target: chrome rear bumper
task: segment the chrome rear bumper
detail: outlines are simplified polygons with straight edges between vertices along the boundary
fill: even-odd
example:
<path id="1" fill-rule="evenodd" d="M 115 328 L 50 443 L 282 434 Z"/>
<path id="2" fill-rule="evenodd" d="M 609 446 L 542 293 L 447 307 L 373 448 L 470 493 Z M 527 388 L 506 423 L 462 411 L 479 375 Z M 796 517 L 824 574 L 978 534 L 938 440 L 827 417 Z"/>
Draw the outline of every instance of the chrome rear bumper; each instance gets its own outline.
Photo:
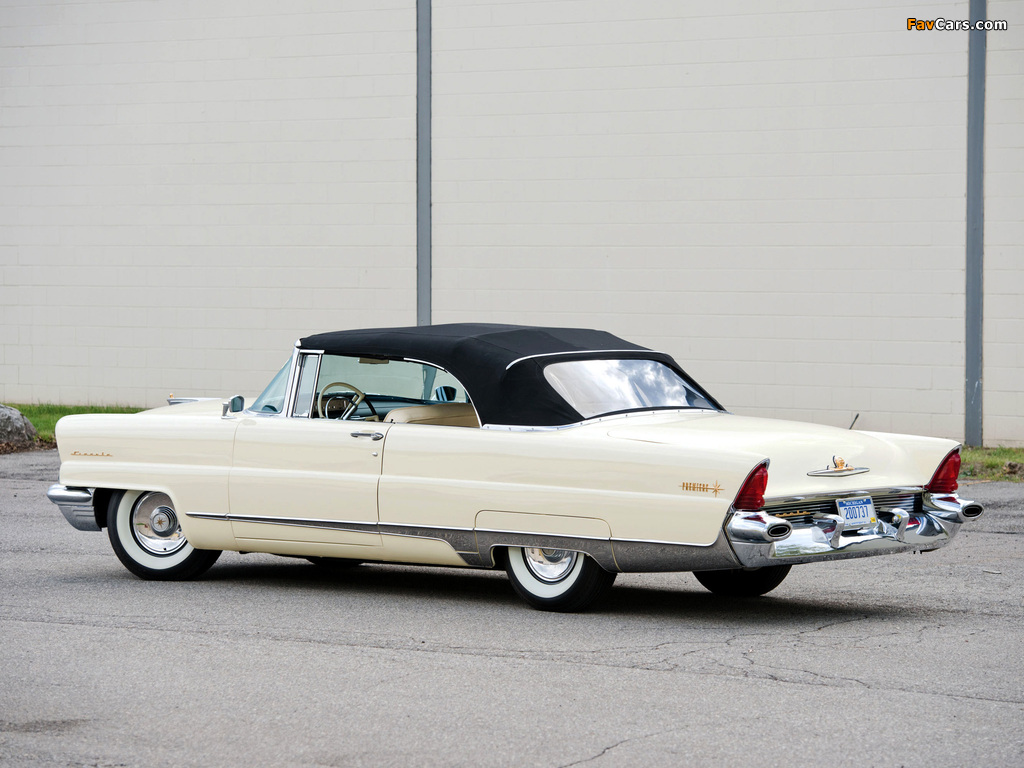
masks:
<path id="1" fill-rule="evenodd" d="M 46 493 L 49 500 L 56 504 L 67 520 L 75 529 L 90 531 L 98 531 L 102 529 L 97 525 L 93 504 L 93 490 L 85 488 L 71 488 L 58 484 L 53 484 Z"/>
<path id="2" fill-rule="evenodd" d="M 792 523 L 792 529 L 788 536 L 769 536 L 769 531 L 789 522 L 765 513 L 732 512 L 725 526 L 726 535 L 738 560 L 746 568 L 785 564 L 794 564 L 862 557 L 911 551 L 926 551 L 940 548 L 953 539 L 964 522 L 978 517 L 984 512 L 981 505 L 952 494 L 937 494 L 923 493 L 920 511 L 898 507 L 879 510 L 877 524 L 851 531 L 844 530 L 843 521 L 837 514 L 817 514 L 812 520 Z"/>

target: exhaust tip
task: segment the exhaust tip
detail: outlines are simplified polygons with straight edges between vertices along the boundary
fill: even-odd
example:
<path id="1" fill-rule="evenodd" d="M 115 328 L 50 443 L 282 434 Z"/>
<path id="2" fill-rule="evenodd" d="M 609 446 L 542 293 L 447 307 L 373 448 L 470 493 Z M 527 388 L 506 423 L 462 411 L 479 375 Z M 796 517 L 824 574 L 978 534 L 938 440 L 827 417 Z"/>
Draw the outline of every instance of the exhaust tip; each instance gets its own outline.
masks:
<path id="1" fill-rule="evenodd" d="M 767 536 L 773 540 L 781 540 L 786 538 L 792 533 L 792 526 L 788 523 L 774 523 L 769 525 L 766 531 Z"/>
<path id="2" fill-rule="evenodd" d="M 974 519 L 979 517 L 983 514 L 984 509 L 980 504 L 970 503 L 963 508 L 961 512 L 962 517 L 966 519 Z"/>

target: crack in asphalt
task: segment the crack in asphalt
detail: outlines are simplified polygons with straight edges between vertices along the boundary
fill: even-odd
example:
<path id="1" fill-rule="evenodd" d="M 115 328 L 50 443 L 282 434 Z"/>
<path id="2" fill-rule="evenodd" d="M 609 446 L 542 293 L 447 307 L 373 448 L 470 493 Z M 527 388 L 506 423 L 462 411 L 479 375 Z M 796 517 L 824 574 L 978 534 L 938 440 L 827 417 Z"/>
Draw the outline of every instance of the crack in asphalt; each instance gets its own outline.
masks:
<path id="1" fill-rule="evenodd" d="M 34 720 L 26 722 L 0 721 L 0 733 L 27 733 L 31 734 L 50 733 L 65 733 L 80 728 L 92 721 L 85 719 L 59 719 L 55 720 Z"/>
<path id="2" fill-rule="evenodd" d="M 380 640 L 377 635 L 366 634 L 364 639 L 357 634 L 350 640 L 309 636 L 303 637 L 282 630 L 250 629 L 242 627 L 213 629 L 169 627 L 151 624 L 134 626 L 114 622 L 29 619 L 8 616 L 6 621 L 82 628 L 136 630 L 219 637 L 229 634 L 246 636 L 253 639 L 373 651 L 426 653 L 477 658 L 516 659 L 529 662 L 562 664 L 661 673 L 681 672 L 706 677 L 727 677 L 762 680 L 784 684 L 834 688 L 856 686 L 869 690 L 881 690 L 932 696 L 957 701 L 977 701 L 1005 704 L 1024 705 L 1024 697 L 1009 698 L 913 689 L 905 686 L 877 685 L 859 679 L 789 667 L 766 667 L 750 657 L 754 649 L 740 653 L 740 659 L 749 666 L 745 669 L 714 658 L 705 659 L 711 667 L 703 669 L 679 663 L 680 659 L 703 656 L 716 648 L 694 648 L 683 652 L 673 659 L 667 658 L 651 661 L 604 658 L 594 657 L 607 651 L 600 650 L 585 652 L 549 652 L 464 646 L 439 646 L 414 638 L 398 641 Z M 723 641 L 716 642 L 715 647 L 733 647 L 737 641 L 765 637 L 763 633 L 732 634 Z M 683 642 L 665 642 L 636 650 L 641 653 L 676 645 L 683 646 L 690 644 Z M 829 627 L 852 622 L 840 621 L 801 631 L 797 635 L 814 633 Z"/>
<path id="3" fill-rule="evenodd" d="M 601 758 L 610 752 L 625 744 L 635 741 L 640 741 L 666 734 L 672 732 L 677 729 L 670 729 L 639 736 L 626 738 L 605 747 L 598 753 L 590 757 L 585 758 L 569 763 L 562 764 L 557 768 L 568 768 L 593 762 Z"/>

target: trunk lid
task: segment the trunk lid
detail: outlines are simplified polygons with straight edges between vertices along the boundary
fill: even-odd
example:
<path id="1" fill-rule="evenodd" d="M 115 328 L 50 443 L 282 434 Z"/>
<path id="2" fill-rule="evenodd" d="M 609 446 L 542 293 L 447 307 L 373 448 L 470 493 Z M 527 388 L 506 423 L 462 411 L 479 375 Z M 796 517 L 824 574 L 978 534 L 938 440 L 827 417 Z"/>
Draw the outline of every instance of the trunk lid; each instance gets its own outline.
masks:
<path id="1" fill-rule="evenodd" d="M 706 453 L 742 453 L 759 455 L 770 460 L 766 499 L 798 495 L 852 493 L 865 490 L 925 485 L 944 457 L 959 445 L 954 441 L 908 435 L 860 431 L 800 422 L 704 412 L 689 414 L 654 415 L 632 423 L 610 427 L 607 434 L 613 438 L 680 446 Z M 833 468 L 841 459 L 847 467 L 868 468 L 864 473 L 840 475 L 809 476 L 808 472 Z"/>

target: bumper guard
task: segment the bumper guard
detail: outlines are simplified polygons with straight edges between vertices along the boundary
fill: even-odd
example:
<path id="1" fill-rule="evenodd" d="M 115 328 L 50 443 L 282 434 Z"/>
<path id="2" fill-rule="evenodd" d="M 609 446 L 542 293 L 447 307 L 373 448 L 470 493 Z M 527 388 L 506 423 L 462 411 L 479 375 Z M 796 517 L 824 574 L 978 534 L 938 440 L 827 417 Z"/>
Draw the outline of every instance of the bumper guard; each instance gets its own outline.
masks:
<path id="1" fill-rule="evenodd" d="M 53 484 L 46 493 L 49 500 L 57 505 L 69 523 L 78 530 L 97 531 L 102 530 L 97 523 L 93 503 L 94 490 L 85 488 L 71 488 L 58 484 Z"/>
<path id="2" fill-rule="evenodd" d="M 954 494 L 932 494 L 925 491 L 922 495 L 922 509 L 918 512 L 900 507 L 881 510 L 875 525 L 854 530 L 844 530 L 844 524 L 839 515 L 821 513 L 808 522 L 793 523 L 791 532 L 785 537 L 772 537 L 750 528 L 761 517 L 766 528 L 773 523 L 787 522 L 762 513 L 731 512 L 725 527 L 726 535 L 740 563 L 746 568 L 835 560 L 912 551 L 928 551 L 943 547 L 953 539 L 964 522 L 982 516 L 983 507 L 975 502 L 961 499 Z"/>

